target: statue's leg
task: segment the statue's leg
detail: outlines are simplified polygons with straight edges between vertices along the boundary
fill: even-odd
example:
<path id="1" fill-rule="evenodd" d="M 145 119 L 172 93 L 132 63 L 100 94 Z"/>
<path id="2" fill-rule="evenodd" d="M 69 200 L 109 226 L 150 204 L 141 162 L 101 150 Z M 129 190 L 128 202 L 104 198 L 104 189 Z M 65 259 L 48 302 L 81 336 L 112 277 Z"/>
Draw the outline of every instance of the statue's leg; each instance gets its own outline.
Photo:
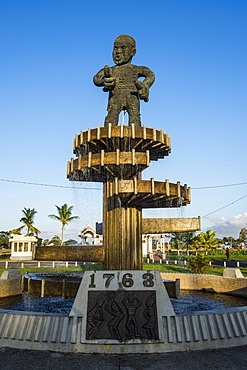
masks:
<path id="1" fill-rule="evenodd" d="M 118 123 L 118 121 L 120 110 L 121 112 L 121 107 L 119 99 L 116 98 L 118 97 L 111 97 L 111 99 L 109 99 L 107 110 L 108 110 L 108 114 L 105 118 L 105 121 L 104 126 L 108 126 L 109 124 L 110 123 L 115 126 L 116 125 L 117 127 Z"/>
<path id="2" fill-rule="evenodd" d="M 129 125 L 133 124 L 137 126 L 141 126 L 140 111 L 140 103 L 139 99 L 135 94 L 128 96 L 127 106 L 127 110 L 129 114 Z"/>

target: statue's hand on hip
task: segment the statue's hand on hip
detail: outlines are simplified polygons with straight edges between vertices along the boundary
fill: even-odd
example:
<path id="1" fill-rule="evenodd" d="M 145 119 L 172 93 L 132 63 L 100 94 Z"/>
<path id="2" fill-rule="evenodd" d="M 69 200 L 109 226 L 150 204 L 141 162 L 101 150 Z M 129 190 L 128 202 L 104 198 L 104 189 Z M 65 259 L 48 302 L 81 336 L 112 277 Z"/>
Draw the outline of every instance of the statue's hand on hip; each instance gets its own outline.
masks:
<path id="1" fill-rule="evenodd" d="M 148 102 L 149 98 L 149 89 L 147 85 L 146 86 L 145 82 L 137 80 L 136 82 L 135 80 L 135 84 L 138 90 L 139 97 L 140 99 L 146 101 L 144 102 Z"/>

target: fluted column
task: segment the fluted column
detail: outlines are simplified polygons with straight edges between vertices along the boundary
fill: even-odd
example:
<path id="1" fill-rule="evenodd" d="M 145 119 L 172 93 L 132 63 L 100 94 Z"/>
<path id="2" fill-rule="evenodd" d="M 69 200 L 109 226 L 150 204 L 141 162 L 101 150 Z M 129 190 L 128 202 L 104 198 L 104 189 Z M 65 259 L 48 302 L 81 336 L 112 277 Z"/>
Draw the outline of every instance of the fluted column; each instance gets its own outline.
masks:
<path id="1" fill-rule="evenodd" d="M 121 206 L 121 199 L 115 194 L 113 194 L 113 190 L 114 182 L 106 182 L 104 185 L 104 209 L 103 224 L 104 230 L 103 235 L 104 235 L 105 257 L 104 269 L 109 270 L 138 270 L 142 269 L 142 232 L 141 228 L 142 222 L 142 211 L 136 208 L 130 207 L 125 208 Z"/>

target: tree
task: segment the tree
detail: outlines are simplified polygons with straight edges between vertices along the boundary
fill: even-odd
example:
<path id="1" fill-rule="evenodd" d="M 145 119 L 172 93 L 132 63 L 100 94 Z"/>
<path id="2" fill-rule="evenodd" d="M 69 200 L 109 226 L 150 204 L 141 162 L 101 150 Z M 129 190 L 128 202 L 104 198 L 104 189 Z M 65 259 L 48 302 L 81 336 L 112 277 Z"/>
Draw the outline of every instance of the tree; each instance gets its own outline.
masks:
<path id="1" fill-rule="evenodd" d="M 43 239 L 39 237 L 37 237 L 37 246 L 42 246 L 43 244 Z"/>
<path id="2" fill-rule="evenodd" d="M 190 259 L 189 263 L 188 264 L 189 269 L 193 272 L 197 274 L 202 274 L 204 271 L 209 265 L 209 259 L 204 256 L 204 255 L 200 253 L 196 256 Z"/>
<path id="3" fill-rule="evenodd" d="M 217 233 L 212 231 L 211 228 L 204 233 L 203 232 L 198 235 L 199 245 L 204 248 L 205 248 L 207 255 L 207 252 L 208 248 L 212 248 L 217 246 L 220 242 L 220 239 L 216 238 Z"/>
<path id="4" fill-rule="evenodd" d="M 239 238 L 240 239 L 234 239 L 234 237 L 230 236 L 228 237 L 223 237 L 222 241 L 223 241 L 224 244 L 232 244 L 230 245 L 234 248 L 238 248 L 237 247 L 241 246 L 242 242 L 243 241 Z"/>
<path id="5" fill-rule="evenodd" d="M 222 240 L 225 244 L 229 243 L 233 243 L 235 239 L 233 238 L 235 237 L 230 236 L 228 237 L 223 237 Z"/>
<path id="6" fill-rule="evenodd" d="M 55 235 L 54 235 L 51 240 L 47 242 L 47 244 L 51 244 L 60 245 L 62 244 L 62 241 L 59 236 Z"/>
<path id="7" fill-rule="evenodd" d="M 22 228 L 26 226 L 27 228 L 27 235 L 38 234 L 41 232 L 40 230 L 35 227 L 34 226 L 34 217 L 37 212 L 33 207 L 33 209 L 23 207 L 25 208 L 22 211 L 24 215 L 19 221 L 25 224 L 22 226 Z"/>
<path id="8" fill-rule="evenodd" d="M 72 245 L 76 245 L 79 243 L 77 241 L 73 239 L 69 239 L 69 240 L 64 241 L 63 245 L 67 246 Z"/>
<path id="9" fill-rule="evenodd" d="M 10 230 L 10 234 L 14 234 L 21 235 L 21 232 L 24 227 L 24 226 L 25 225 L 21 226 L 18 228 L 17 228 Z"/>
<path id="10" fill-rule="evenodd" d="M 49 244 L 49 239 L 43 239 L 42 242 L 42 246 L 45 246 Z"/>
<path id="11" fill-rule="evenodd" d="M 58 215 L 53 214 L 49 215 L 50 218 L 60 221 L 62 225 L 61 228 L 62 232 L 61 233 L 61 245 L 63 245 L 64 235 L 64 231 L 65 225 L 66 225 L 70 222 L 76 219 L 80 219 L 79 218 L 78 216 L 72 216 L 72 214 L 73 206 L 68 207 L 68 206 L 66 203 L 60 207 L 56 205 L 57 211 L 58 211 Z"/>
<path id="12" fill-rule="evenodd" d="M 247 241 L 247 228 L 241 228 L 239 235 L 239 239 L 242 243 L 246 243 Z"/>
<path id="13" fill-rule="evenodd" d="M 188 231 L 186 232 L 176 232 L 171 234 L 172 238 L 171 236 L 170 244 L 174 247 L 178 249 L 182 249 L 185 248 L 188 250 L 191 245 L 193 244 L 193 240 L 195 237 L 195 232 Z"/>
<path id="14" fill-rule="evenodd" d="M 9 246 L 9 241 L 10 233 L 6 231 L 0 231 L 0 247 L 3 248 L 8 248 Z"/>
<path id="15" fill-rule="evenodd" d="M 198 254 L 197 250 L 200 246 L 200 241 L 198 235 L 197 235 L 193 237 L 191 241 L 190 246 L 191 248 L 196 250 L 196 255 Z"/>

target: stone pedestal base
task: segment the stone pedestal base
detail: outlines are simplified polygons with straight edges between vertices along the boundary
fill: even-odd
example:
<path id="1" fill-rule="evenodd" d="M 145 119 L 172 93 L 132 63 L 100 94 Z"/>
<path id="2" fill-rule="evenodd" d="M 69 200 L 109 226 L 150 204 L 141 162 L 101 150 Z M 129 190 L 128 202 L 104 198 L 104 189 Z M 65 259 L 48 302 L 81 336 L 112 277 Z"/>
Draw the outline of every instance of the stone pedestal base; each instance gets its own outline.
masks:
<path id="1" fill-rule="evenodd" d="M 84 276 L 80 286 L 73 306 L 69 315 L 82 317 L 82 334 L 81 343 L 92 343 L 98 342 L 111 343 L 122 343 L 126 342 L 131 343 L 160 342 L 164 341 L 162 316 L 175 316 L 174 311 L 167 293 L 158 271 L 99 271 L 95 272 L 87 271 Z"/>

